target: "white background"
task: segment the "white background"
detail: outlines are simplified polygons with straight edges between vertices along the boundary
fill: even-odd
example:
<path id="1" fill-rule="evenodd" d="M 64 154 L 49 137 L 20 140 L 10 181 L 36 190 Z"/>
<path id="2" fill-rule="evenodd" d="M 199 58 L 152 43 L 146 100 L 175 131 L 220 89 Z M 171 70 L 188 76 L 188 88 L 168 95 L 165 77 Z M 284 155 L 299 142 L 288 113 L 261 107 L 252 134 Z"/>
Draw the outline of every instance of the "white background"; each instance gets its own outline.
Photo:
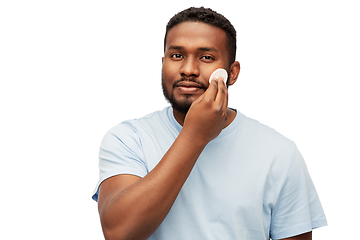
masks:
<path id="1" fill-rule="evenodd" d="M 207 6 L 223 14 L 233 23 L 238 33 L 237 59 L 242 64 L 238 82 L 230 88 L 230 105 L 246 115 L 274 128 L 296 142 L 306 161 L 326 213 L 330 226 L 314 230 L 314 239 L 354 239 L 358 237 L 360 196 L 359 191 L 359 121 L 359 68 L 360 64 L 359 7 L 356 1 L 345 0 L 337 1 L 314 0 L 296 1 L 285 0 L 263 1 L 126 1 L 82 1 L 78 0 L 52 1 L 9 1 L 0 2 L 0 102 L 1 106 L 0 143 L 1 212 L 0 239 L 103 239 L 96 204 L 91 198 L 98 176 L 98 152 L 100 141 L 108 129 L 121 121 L 139 117 L 168 105 L 162 96 L 161 85 L 161 58 L 163 54 L 163 38 L 167 21 L 176 13 L 190 6 Z"/>

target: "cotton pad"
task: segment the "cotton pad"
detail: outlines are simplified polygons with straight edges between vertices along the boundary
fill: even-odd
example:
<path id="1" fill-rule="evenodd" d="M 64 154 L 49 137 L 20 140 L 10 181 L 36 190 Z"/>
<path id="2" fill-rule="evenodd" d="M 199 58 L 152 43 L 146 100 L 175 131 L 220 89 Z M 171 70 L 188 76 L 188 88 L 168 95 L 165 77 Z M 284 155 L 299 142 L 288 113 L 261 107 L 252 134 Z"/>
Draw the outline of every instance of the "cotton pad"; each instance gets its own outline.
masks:
<path id="1" fill-rule="evenodd" d="M 222 77 L 226 85 L 228 75 L 226 70 L 221 68 L 219 68 L 215 70 L 211 75 L 209 79 L 209 83 L 211 80 L 211 79 L 215 78 L 219 79 L 219 77 Z"/>

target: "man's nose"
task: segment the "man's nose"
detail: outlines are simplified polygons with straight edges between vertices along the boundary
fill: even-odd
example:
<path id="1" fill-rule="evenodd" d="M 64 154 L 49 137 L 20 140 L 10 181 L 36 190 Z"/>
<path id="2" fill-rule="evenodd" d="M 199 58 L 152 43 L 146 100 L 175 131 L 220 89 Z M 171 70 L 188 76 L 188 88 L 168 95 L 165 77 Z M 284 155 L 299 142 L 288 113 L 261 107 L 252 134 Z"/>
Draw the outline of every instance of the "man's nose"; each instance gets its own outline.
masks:
<path id="1" fill-rule="evenodd" d="M 200 73 L 198 64 L 197 59 L 196 59 L 192 57 L 188 57 L 187 59 L 183 60 L 183 63 L 180 70 L 180 74 L 181 76 L 194 77 L 198 77 Z"/>

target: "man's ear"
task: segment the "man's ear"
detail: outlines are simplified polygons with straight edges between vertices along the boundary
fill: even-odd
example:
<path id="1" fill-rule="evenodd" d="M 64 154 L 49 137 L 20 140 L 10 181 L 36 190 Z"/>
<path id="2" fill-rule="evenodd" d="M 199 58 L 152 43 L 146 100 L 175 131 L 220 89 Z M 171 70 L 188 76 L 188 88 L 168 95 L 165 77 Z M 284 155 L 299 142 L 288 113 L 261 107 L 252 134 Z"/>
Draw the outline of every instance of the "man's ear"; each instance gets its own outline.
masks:
<path id="1" fill-rule="evenodd" d="M 235 62 L 231 64 L 230 69 L 230 71 L 228 83 L 229 85 L 233 85 L 236 82 L 240 72 L 240 63 L 237 61 L 235 61 Z"/>

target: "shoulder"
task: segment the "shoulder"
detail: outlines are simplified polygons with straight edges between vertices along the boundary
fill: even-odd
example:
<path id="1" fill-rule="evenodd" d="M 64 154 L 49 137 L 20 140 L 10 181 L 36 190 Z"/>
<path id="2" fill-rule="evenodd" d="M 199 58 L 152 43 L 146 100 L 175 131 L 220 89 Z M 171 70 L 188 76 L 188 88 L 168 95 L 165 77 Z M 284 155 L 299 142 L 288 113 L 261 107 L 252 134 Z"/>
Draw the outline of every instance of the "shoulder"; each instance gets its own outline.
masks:
<path id="1" fill-rule="evenodd" d="M 279 150 L 283 151 L 285 147 L 293 150 L 295 143 L 291 140 L 276 130 L 256 120 L 243 115 L 243 125 L 242 132 L 248 140 L 253 141 L 258 143 L 275 149 L 280 148 Z"/>
<path id="2" fill-rule="evenodd" d="M 141 130 L 149 128 L 156 127 L 163 125 L 168 122 L 169 122 L 168 117 L 169 108 L 164 108 L 163 110 L 150 113 L 140 118 L 127 120 L 124 121 L 111 128 L 108 132 L 108 133 L 117 135 L 120 134 L 129 134 L 133 134 Z"/>
<path id="3" fill-rule="evenodd" d="M 176 134 L 176 131 L 170 119 L 169 114 L 172 113 L 171 108 L 167 107 L 165 109 L 151 113 L 143 117 L 136 119 L 127 120 L 120 123 L 110 129 L 105 135 L 102 142 L 102 145 L 112 145 L 120 143 L 127 145 L 131 149 L 136 148 L 140 148 L 144 142 L 154 141 L 160 136 L 168 135 L 168 134 L 172 133 Z"/>

